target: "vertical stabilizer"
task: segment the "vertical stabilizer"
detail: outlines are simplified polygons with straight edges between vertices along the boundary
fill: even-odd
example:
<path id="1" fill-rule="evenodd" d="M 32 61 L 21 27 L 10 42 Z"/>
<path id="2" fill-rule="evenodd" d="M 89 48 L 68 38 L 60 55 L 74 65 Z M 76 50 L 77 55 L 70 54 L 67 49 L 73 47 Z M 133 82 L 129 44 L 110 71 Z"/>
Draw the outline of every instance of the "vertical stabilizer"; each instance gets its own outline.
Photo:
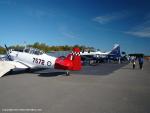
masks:
<path id="1" fill-rule="evenodd" d="M 115 55 L 113 56 L 120 57 L 121 56 L 120 49 L 120 45 L 119 44 L 115 44 L 111 52 L 110 51 L 110 55 Z"/>

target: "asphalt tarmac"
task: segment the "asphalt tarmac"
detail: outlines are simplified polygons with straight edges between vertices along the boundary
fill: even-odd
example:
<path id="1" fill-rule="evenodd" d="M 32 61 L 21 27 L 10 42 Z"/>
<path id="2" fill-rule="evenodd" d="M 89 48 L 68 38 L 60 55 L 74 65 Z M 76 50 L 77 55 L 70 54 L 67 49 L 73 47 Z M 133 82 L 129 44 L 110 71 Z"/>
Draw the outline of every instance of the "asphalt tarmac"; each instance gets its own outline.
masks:
<path id="1" fill-rule="evenodd" d="M 150 62 L 145 62 L 143 70 L 138 69 L 138 66 L 134 71 L 131 64 L 101 64 L 97 66 L 87 66 L 83 67 L 82 71 L 76 72 L 72 72 L 71 76 L 65 76 L 64 71 L 56 71 L 52 70 L 40 71 L 33 73 L 22 73 L 7 75 L 1 78 L 0 79 L 0 112 L 5 113 L 3 112 L 20 113 L 29 113 L 33 112 L 40 113 L 150 113 Z"/>

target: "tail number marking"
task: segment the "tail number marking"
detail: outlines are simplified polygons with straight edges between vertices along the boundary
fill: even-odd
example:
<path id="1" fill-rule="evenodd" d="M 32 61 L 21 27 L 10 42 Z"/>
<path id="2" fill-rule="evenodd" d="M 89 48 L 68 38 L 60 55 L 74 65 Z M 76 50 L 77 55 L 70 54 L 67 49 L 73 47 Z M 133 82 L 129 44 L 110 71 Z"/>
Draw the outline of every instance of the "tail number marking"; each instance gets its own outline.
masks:
<path id="1" fill-rule="evenodd" d="M 33 63 L 44 65 L 45 61 L 45 60 L 40 59 L 36 58 L 33 58 Z"/>

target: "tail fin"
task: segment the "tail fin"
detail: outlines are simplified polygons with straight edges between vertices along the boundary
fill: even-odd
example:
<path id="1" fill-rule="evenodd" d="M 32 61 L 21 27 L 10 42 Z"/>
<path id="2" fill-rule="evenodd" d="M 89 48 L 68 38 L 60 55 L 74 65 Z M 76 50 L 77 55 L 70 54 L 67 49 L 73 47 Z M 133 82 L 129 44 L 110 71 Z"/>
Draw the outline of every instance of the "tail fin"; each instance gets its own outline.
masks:
<path id="1" fill-rule="evenodd" d="M 72 70 L 80 70 L 81 68 L 81 63 L 80 50 L 79 48 L 73 48 L 73 52 L 66 57 L 66 59 L 70 59 L 68 60 L 72 61 Z"/>
<path id="2" fill-rule="evenodd" d="M 70 54 L 64 59 L 57 58 L 55 62 L 55 68 L 57 69 L 72 70 L 80 70 L 82 66 L 81 65 L 80 49 L 78 48 L 73 48 L 73 52 Z"/>
<path id="3" fill-rule="evenodd" d="M 110 55 L 112 55 L 120 57 L 121 53 L 120 52 L 120 45 L 119 44 L 115 44 L 111 52 L 110 51 Z"/>

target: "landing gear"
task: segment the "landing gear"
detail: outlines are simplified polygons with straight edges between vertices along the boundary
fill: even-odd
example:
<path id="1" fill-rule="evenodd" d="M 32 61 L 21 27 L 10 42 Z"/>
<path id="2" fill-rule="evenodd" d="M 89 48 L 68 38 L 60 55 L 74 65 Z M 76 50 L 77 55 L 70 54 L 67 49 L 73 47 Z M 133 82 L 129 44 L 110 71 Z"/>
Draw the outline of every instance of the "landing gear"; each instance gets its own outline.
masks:
<path id="1" fill-rule="evenodd" d="M 26 72 L 31 73 L 32 72 L 31 68 L 27 68 L 26 71 Z"/>
<path id="2" fill-rule="evenodd" d="M 9 72 L 9 74 L 13 74 L 13 70 L 12 68 Z"/>
<path id="3" fill-rule="evenodd" d="M 66 71 L 66 76 L 70 76 L 70 72 L 68 71 Z"/>

